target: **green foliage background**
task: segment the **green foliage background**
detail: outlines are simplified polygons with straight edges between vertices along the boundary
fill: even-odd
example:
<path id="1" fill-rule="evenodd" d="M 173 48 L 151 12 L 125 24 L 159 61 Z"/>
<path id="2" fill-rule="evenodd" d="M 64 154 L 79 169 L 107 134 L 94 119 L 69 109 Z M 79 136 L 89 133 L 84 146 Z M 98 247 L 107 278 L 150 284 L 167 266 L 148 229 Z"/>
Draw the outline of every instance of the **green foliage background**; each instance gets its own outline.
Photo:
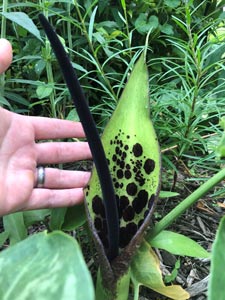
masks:
<path id="1" fill-rule="evenodd" d="M 197 167 L 215 170 L 213 150 L 217 139 L 211 137 L 219 130 L 217 125 L 224 108 L 224 69 L 223 56 L 225 48 L 223 41 L 224 35 L 218 36 L 218 27 L 223 28 L 224 14 L 222 8 L 225 1 L 186 1 L 176 0 L 150 1 L 114 1 L 110 0 L 80 1 L 41 1 L 3 1 L 1 19 L 2 19 L 1 36 L 6 37 L 12 42 L 14 51 L 14 62 L 1 83 L 1 94 L 0 103 L 8 108 L 21 113 L 66 118 L 77 118 L 56 61 L 39 23 L 38 13 L 42 12 L 48 17 L 65 45 L 79 77 L 97 124 L 101 132 L 114 109 L 134 63 L 146 43 L 148 47 L 148 65 L 150 77 L 150 96 L 151 114 L 162 148 L 171 150 L 162 158 L 167 167 L 176 169 L 178 165 L 174 161 L 174 155 L 177 161 L 182 158 L 189 162 L 189 168 L 195 173 Z M 15 15 L 19 12 L 25 15 Z"/>

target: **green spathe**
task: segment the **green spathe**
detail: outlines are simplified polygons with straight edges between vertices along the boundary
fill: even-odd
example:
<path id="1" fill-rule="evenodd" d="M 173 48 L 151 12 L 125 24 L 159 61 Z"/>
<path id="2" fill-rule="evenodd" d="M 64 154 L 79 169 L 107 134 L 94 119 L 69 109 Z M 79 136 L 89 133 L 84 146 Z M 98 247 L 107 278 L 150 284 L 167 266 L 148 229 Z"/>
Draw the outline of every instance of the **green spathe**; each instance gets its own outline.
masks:
<path id="1" fill-rule="evenodd" d="M 149 92 L 147 67 L 145 61 L 144 52 L 135 65 L 133 69 L 116 108 L 111 118 L 104 131 L 101 139 L 103 144 L 114 186 L 115 193 L 117 198 L 120 218 L 120 230 L 122 227 L 120 238 L 120 248 L 126 247 L 131 240 L 132 236 L 127 228 L 128 223 L 132 223 L 134 234 L 136 229 L 139 230 L 144 221 L 148 211 L 150 211 L 152 205 L 151 200 L 158 197 L 160 178 L 160 152 L 157 138 L 150 118 L 149 105 Z M 99 211 L 99 207 L 103 205 L 102 193 L 96 170 L 94 167 L 92 174 L 86 193 L 86 198 L 90 215 L 94 224 L 104 223 L 104 214 Z M 129 206 L 131 213 L 127 219 L 125 210 Z M 101 237 L 105 235 L 99 231 L 99 227 L 97 230 Z M 123 234 L 128 237 L 126 242 L 123 238 Z M 102 239 L 104 245 L 104 236 Z M 144 201 L 139 205 L 140 201 Z"/>
<path id="2" fill-rule="evenodd" d="M 160 183 L 161 163 L 160 151 L 157 138 L 150 118 L 149 103 L 149 94 L 148 73 L 144 53 L 143 53 L 135 65 L 129 77 L 117 106 L 110 120 L 105 129 L 101 138 L 107 159 L 113 183 L 116 196 L 119 217 L 120 235 L 119 245 L 120 249 L 119 255 L 111 262 L 108 261 L 106 255 L 108 242 L 106 228 L 106 219 L 104 211 L 104 204 L 99 181 L 95 167 L 93 168 L 92 175 L 88 186 L 85 192 L 88 211 L 89 224 L 93 233 L 100 259 L 101 281 L 98 280 L 97 286 L 102 288 L 96 289 L 103 299 L 105 294 L 110 299 L 116 299 L 122 295 L 120 299 L 126 299 L 127 289 L 123 288 L 123 293 L 119 292 L 121 286 L 125 285 L 129 287 L 129 278 L 128 273 L 130 262 L 133 256 L 142 240 L 144 232 L 149 224 L 153 209 L 154 203 L 158 196 Z"/>

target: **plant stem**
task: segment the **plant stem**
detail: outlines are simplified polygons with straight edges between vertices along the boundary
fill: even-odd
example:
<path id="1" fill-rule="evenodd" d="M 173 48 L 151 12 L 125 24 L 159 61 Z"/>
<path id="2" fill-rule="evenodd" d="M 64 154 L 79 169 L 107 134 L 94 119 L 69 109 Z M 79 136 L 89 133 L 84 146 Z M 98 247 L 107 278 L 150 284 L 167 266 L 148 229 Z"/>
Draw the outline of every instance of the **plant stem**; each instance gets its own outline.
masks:
<path id="1" fill-rule="evenodd" d="M 129 29 L 129 26 L 127 13 L 126 4 L 126 0 L 122 1 L 121 2 L 124 13 L 124 15 L 126 23 L 126 29 L 127 33 L 128 43 L 130 58 L 132 58 L 131 45 L 131 37 Z"/>
<path id="2" fill-rule="evenodd" d="M 2 15 L 1 30 L 1 38 L 5 38 L 6 36 L 6 18 Z M 3 0 L 2 10 L 2 14 L 3 13 L 7 12 L 8 4 L 8 0 Z"/>
<path id="3" fill-rule="evenodd" d="M 52 69 L 51 58 L 51 47 L 49 42 L 46 38 L 45 46 L 46 66 L 47 79 L 48 83 L 52 88 L 54 85 L 54 78 Z M 51 111 L 51 115 L 53 118 L 57 118 L 57 116 L 55 104 L 55 90 L 53 87 L 51 94 L 49 95 Z M 48 19 L 48 9 L 45 8 L 45 6 L 42 7 L 44 7 L 43 12 L 44 16 Z"/>
<path id="4" fill-rule="evenodd" d="M 179 204 L 169 213 L 150 230 L 147 234 L 147 235 L 146 239 L 150 240 L 160 233 L 161 231 L 165 229 L 175 221 L 181 214 L 202 197 L 211 189 L 225 178 L 225 168 L 224 168 L 212 177 L 198 188 L 190 195 Z"/>
<path id="5" fill-rule="evenodd" d="M 70 49 L 74 48 L 73 47 L 72 39 L 71 28 L 71 22 L 69 21 L 67 22 L 66 23 L 67 27 L 67 31 L 68 43 Z M 69 18 L 71 18 L 71 3 L 69 3 L 67 4 L 66 5 Z"/>

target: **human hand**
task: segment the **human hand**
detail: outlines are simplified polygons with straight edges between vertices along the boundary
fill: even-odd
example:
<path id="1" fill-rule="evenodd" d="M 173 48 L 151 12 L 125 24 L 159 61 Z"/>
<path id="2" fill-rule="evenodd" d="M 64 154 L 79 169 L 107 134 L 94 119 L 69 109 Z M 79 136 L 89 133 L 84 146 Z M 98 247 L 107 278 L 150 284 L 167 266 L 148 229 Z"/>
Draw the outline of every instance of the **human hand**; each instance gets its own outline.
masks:
<path id="1" fill-rule="evenodd" d="M 83 198 L 83 188 L 89 182 L 90 172 L 62 170 L 49 167 L 45 168 L 45 181 L 42 188 L 36 187 L 37 181 L 37 166 L 40 165 L 64 163 L 79 160 L 91 159 L 91 155 L 89 147 L 87 142 L 44 142 L 36 143 L 37 140 L 45 140 L 76 137 L 79 138 L 84 137 L 84 133 L 81 124 L 69 121 L 39 117 L 31 117 L 19 115 L 0 108 L 0 120 L 1 120 L 0 133 L 0 215 L 6 214 L 20 210 L 38 209 L 43 208 L 69 206 L 82 202 Z"/>
<path id="2" fill-rule="evenodd" d="M 8 68 L 12 61 L 12 47 L 9 41 L 5 39 L 1 38 L 0 41 L 0 74 L 2 73 Z"/>
<path id="3" fill-rule="evenodd" d="M 79 203 L 83 200 L 83 189 L 89 181 L 90 173 L 88 172 L 62 170 L 49 167 L 45 168 L 45 181 L 43 187 L 37 188 L 37 166 L 70 162 L 78 160 L 90 159 L 91 155 L 88 143 L 84 142 L 51 142 L 42 140 L 48 140 L 64 138 L 80 138 L 84 137 L 84 133 L 81 124 L 77 122 L 39 117 L 31 117 L 19 115 L 8 111 L 0 107 L 0 211 L 0 215 L 8 214 L 16 211 L 54 207 L 69 206 Z M 6 40 L 0 38 L 0 73 L 5 71 L 9 66 L 12 59 L 12 49 L 10 43 Z M 43 142 L 36 143 L 39 139 Z"/>

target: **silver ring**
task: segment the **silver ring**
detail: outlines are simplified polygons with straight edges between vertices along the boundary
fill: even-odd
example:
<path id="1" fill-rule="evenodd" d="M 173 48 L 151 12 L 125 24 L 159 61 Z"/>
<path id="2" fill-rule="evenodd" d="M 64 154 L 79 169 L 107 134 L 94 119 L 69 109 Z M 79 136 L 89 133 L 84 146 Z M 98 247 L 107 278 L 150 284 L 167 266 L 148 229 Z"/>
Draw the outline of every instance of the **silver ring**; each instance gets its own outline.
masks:
<path id="1" fill-rule="evenodd" d="M 38 166 L 37 169 L 37 185 L 35 185 L 39 188 L 40 188 L 44 186 L 45 178 L 45 168 L 42 166 Z"/>

